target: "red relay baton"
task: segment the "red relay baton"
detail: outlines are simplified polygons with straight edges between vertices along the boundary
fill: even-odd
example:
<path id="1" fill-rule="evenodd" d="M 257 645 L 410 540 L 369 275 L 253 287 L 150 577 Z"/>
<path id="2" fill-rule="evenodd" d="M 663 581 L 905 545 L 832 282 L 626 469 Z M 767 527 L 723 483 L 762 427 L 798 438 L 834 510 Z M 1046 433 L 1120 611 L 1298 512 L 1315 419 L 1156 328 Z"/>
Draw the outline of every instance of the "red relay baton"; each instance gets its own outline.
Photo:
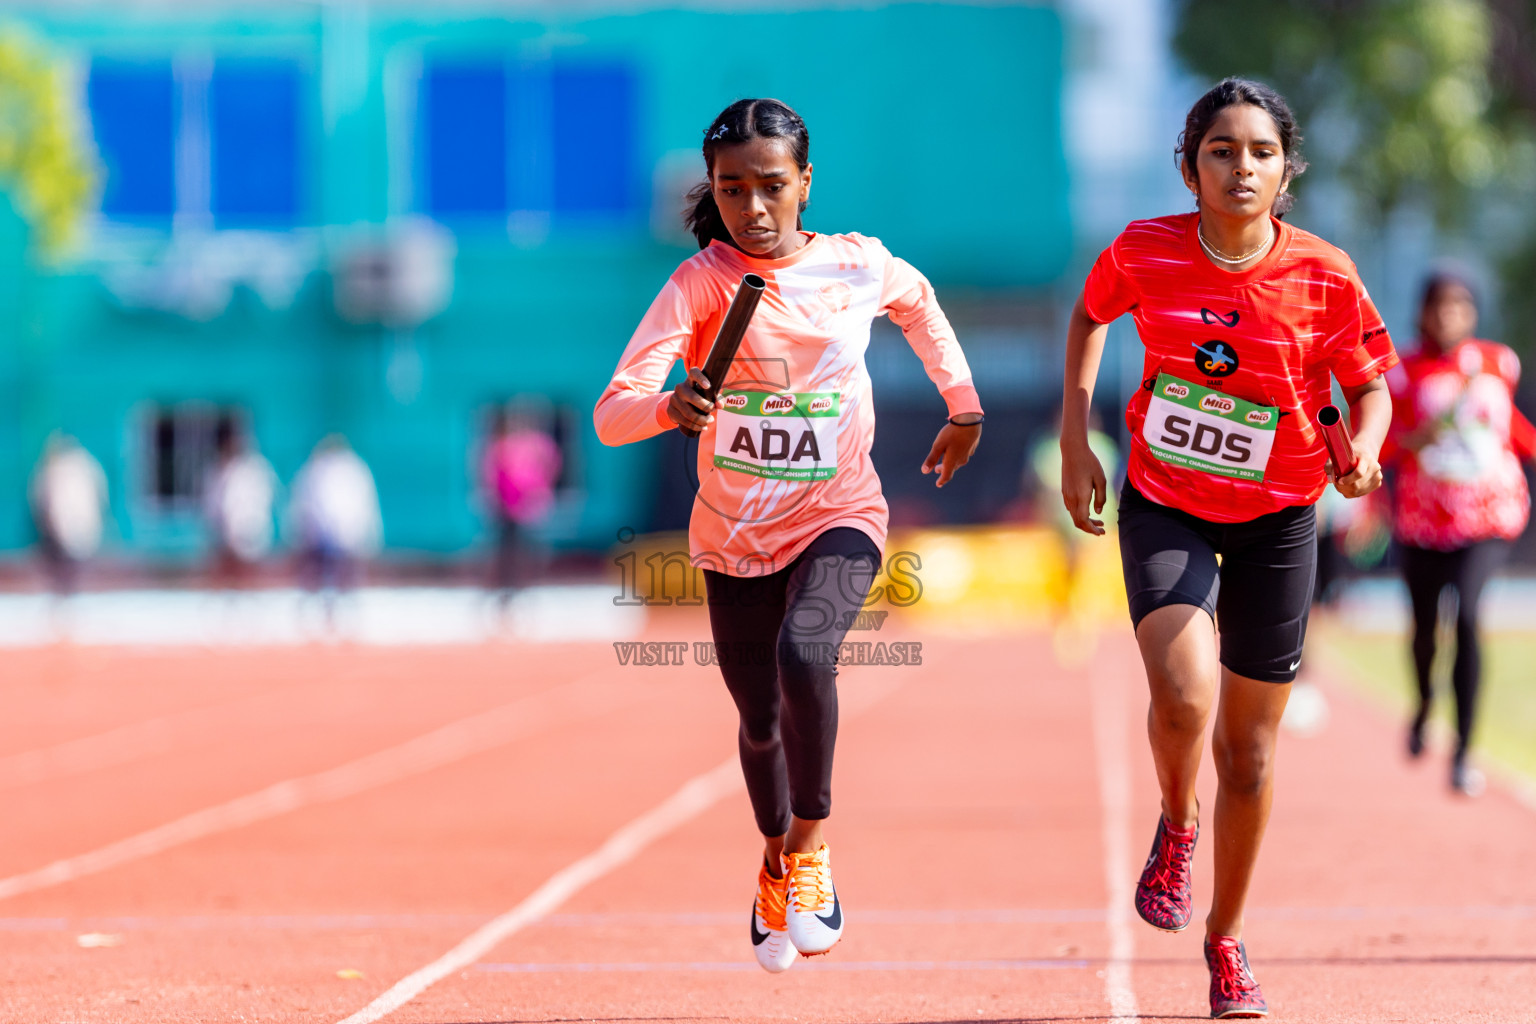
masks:
<path id="1" fill-rule="evenodd" d="M 1341 478 L 1354 471 L 1359 461 L 1354 456 L 1350 431 L 1344 421 L 1340 408 L 1329 403 L 1320 409 L 1316 418 L 1335 473 L 1335 479 Z"/>

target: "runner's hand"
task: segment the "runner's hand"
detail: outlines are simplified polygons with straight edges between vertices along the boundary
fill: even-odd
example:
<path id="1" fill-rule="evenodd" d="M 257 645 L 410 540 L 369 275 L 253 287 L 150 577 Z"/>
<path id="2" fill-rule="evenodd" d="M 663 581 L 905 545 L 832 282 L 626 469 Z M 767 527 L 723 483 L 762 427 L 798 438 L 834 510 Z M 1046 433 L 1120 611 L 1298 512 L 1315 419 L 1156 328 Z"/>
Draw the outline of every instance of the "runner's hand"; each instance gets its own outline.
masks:
<path id="1" fill-rule="evenodd" d="M 1352 472 L 1334 481 L 1336 489 L 1347 498 L 1363 497 L 1380 487 L 1383 481 L 1383 473 L 1376 453 L 1368 450 L 1360 444 L 1358 440 L 1352 440 L 1352 446 L 1357 465 Z"/>
<path id="2" fill-rule="evenodd" d="M 666 409 L 668 417 L 677 425 L 699 431 L 714 421 L 713 411 L 715 406 L 695 389 L 695 384 L 700 389 L 707 389 L 710 383 L 699 367 L 688 369 L 687 379 L 674 389 Z"/>
<path id="3" fill-rule="evenodd" d="M 1094 535 L 1104 535 L 1106 531 L 1102 521 L 1090 517 L 1090 502 L 1093 514 L 1102 514 L 1107 500 L 1107 479 L 1101 464 L 1085 441 L 1073 444 L 1064 438 L 1062 445 L 1062 494 L 1065 506 L 1078 530 Z"/>
<path id="4" fill-rule="evenodd" d="M 921 468 L 923 474 L 939 471 L 936 486 L 942 488 L 959 468 L 966 464 L 977 447 L 982 430 L 981 423 L 962 425 L 948 423 L 940 430 L 928 455 Z"/>

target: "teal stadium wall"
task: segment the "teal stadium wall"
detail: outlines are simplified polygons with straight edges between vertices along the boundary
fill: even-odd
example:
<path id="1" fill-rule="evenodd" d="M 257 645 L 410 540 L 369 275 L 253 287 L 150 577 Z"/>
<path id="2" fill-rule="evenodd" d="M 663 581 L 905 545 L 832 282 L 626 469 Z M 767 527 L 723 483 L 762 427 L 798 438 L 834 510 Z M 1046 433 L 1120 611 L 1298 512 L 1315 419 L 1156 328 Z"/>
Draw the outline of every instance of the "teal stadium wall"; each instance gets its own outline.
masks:
<path id="1" fill-rule="evenodd" d="M 1073 252 L 1061 127 L 1063 23 L 1050 6 L 914 4 L 769 13 L 656 10 L 586 18 L 455 4 L 433 19 L 427 5 L 251 5 L 77 5 L 13 9 L 12 15 L 87 78 L 93 60 L 273 57 L 298 63 L 299 218 L 284 237 L 310 253 L 294 300 L 272 309 L 247 288 L 207 322 L 123 305 L 110 284 L 166 245 L 170 224 L 98 224 L 71 263 L 47 269 L 24 257 L 25 227 L 7 210 L 0 219 L 0 312 L 15 328 L 0 350 L 0 549 L 16 550 L 31 542 L 24 486 L 45 437 L 55 427 L 74 433 L 104 464 L 111 486 L 116 551 L 165 560 L 196 558 L 205 541 L 192 512 L 165 513 L 136 498 L 145 444 L 134 416 L 143 403 L 206 400 L 246 407 L 261 447 L 286 481 L 324 432 L 342 430 L 373 468 L 381 491 L 387 544 L 393 553 L 450 556 L 479 544 L 485 529 L 474 501 L 470 455 L 486 403 L 535 392 L 575 410 L 575 484 L 549 531 L 560 546 L 606 547 L 622 525 L 644 525 L 661 446 L 604 449 L 591 431 L 590 410 L 641 313 L 691 245 L 652 226 L 653 186 L 703 174 L 696 155 L 702 129 L 717 110 L 742 95 L 776 95 L 800 109 L 811 128 L 817 188 L 807 227 L 878 235 L 948 292 L 1006 296 L 1050 285 Z M 585 126 L 600 141 L 627 125 L 634 136 L 627 168 L 603 168 L 597 179 L 640 199 L 627 213 L 526 218 L 514 230 L 500 217 L 444 217 L 456 240 L 452 304 L 414 333 L 422 368 L 420 391 L 403 402 L 385 385 L 392 335 L 343 323 L 332 309 L 326 257 L 346 230 L 421 210 L 420 110 L 412 117 L 418 68 L 445 61 L 504 62 L 513 81 L 559 66 L 627 66 L 636 88 L 629 109 Z"/>

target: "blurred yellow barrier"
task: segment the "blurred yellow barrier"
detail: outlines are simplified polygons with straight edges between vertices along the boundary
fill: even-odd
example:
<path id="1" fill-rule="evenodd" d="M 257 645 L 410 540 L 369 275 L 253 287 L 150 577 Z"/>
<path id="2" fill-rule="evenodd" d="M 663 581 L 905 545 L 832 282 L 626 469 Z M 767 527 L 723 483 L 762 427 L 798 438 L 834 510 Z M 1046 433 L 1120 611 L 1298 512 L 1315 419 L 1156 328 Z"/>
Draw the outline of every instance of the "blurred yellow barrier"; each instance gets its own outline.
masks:
<path id="1" fill-rule="evenodd" d="M 887 546 L 887 552 L 910 551 L 921 558 L 922 598 L 899 613 L 913 620 L 965 631 L 1044 626 L 1069 620 L 1087 625 L 1125 614 L 1117 547 L 1113 535 L 1069 545 L 1056 530 L 1034 526 L 986 526 L 896 532 Z"/>
<path id="2" fill-rule="evenodd" d="M 868 611 L 890 613 L 905 620 L 962 632 L 1070 624 L 1079 628 L 1095 627 L 1126 617 L 1115 535 L 1070 542 L 1048 527 L 1010 525 L 898 530 L 887 541 L 884 565 L 871 590 Z M 655 607 L 704 607 L 703 572 L 690 565 L 685 533 L 644 534 L 612 551 L 620 603 Z"/>

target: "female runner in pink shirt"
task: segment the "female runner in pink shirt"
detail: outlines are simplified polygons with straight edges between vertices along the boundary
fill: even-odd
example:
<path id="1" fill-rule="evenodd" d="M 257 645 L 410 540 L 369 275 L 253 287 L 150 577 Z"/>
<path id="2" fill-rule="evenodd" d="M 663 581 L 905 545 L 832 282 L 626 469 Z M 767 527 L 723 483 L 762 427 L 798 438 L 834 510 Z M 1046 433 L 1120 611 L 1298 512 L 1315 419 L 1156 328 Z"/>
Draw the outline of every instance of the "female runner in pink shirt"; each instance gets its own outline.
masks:
<path id="1" fill-rule="evenodd" d="M 949 413 L 922 468 L 941 486 L 969 459 L 980 438 L 982 412 L 964 356 L 926 278 L 874 239 L 855 234 L 823 235 L 800 229 L 812 182 L 808 132 L 799 115 L 778 100 L 752 98 L 728 106 L 705 131 L 703 152 L 708 178 L 693 191 L 687 221 L 702 250 L 676 270 L 643 318 L 594 412 L 596 431 L 606 445 L 635 442 L 684 425 L 699 430 L 698 488 L 690 526 L 691 558 L 704 571 L 712 630 L 721 671 L 740 714 L 739 750 L 749 796 L 766 847 L 751 918 L 751 937 L 759 964 L 771 972 L 786 970 L 797 956 L 825 953 L 840 939 L 844 916 L 832 880 L 822 824 L 830 813 L 830 783 L 837 718 L 835 653 L 879 570 L 889 514 L 870 457 L 875 417 L 864 359 L 873 318 L 886 314 L 899 325 L 943 397 Z M 700 369 L 744 272 L 765 278 L 765 293 L 715 403 L 704 400 L 691 385 L 709 386 Z M 665 378 L 679 358 L 688 366 L 688 381 L 662 394 Z"/>

